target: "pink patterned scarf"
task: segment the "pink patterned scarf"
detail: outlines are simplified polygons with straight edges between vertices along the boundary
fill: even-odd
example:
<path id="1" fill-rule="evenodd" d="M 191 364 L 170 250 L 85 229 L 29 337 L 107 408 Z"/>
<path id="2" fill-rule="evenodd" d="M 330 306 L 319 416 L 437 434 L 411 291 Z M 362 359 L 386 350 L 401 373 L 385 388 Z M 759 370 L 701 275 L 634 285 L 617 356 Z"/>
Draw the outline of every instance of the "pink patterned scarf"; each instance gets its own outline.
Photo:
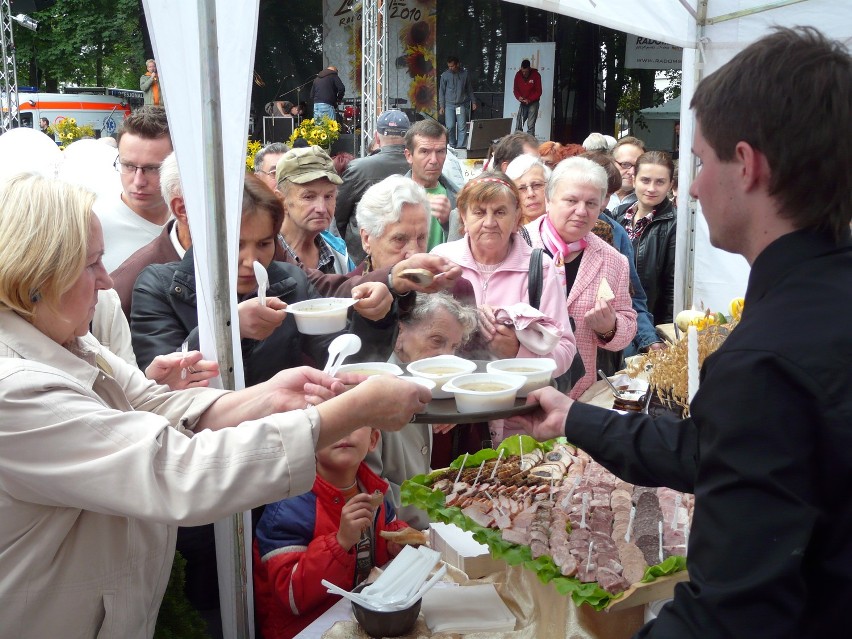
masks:
<path id="1" fill-rule="evenodd" d="M 554 260 L 557 266 L 562 266 L 566 258 L 585 249 L 588 243 L 583 237 L 575 242 L 566 243 L 561 237 L 548 216 L 545 216 L 540 228 L 542 242 L 546 249 L 554 256 Z"/>

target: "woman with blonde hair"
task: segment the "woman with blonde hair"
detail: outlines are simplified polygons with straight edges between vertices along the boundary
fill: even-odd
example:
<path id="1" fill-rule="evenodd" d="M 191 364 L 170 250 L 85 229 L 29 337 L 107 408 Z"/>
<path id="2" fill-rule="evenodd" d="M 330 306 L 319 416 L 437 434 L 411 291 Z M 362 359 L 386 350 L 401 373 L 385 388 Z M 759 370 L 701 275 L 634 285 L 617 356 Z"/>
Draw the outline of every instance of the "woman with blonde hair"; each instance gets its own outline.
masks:
<path id="1" fill-rule="evenodd" d="M 339 399 L 344 384 L 312 369 L 301 368 L 281 373 L 265 384 L 237 392 L 198 388 L 174 391 L 146 379 L 143 373 L 109 352 L 88 333 L 99 291 L 113 285 L 102 261 L 104 241 L 98 217 L 91 212 L 94 196 L 82 188 L 34 175 L 20 175 L 0 185 L 0 369 L 0 548 L 0 603 L 4 636 L 23 638 L 52 637 L 153 637 L 156 616 L 170 574 L 177 526 L 207 523 L 260 504 L 311 490 L 317 451 L 364 425 L 397 430 L 430 399 L 422 388 L 394 379 L 364 382 Z M 176 361 L 177 372 L 201 359 L 198 353 Z M 384 392 L 392 392 L 395 402 L 383 402 Z"/>

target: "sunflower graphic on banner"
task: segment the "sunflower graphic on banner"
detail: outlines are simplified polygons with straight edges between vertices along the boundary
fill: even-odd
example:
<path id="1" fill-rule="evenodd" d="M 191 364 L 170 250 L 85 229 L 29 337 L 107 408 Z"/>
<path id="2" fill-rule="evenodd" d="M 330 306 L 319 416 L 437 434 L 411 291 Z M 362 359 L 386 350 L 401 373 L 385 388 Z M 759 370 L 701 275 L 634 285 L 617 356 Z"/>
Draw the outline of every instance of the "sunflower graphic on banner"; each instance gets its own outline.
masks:
<path id="1" fill-rule="evenodd" d="M 389 100 L 391 105 L 437 116 L 437 66 L 435 52 L 436 30 L 436 0 L 387 0 L 388 34 L 387 48 L 389 66 L 385 74 Z M 362 45 L 361 38 L 361 12 L 352 10 L 353 0 L 325 0 L 323 53 L 325 65 L 336 65 L 346 87 L 346 98 L 360 98 Z"/>

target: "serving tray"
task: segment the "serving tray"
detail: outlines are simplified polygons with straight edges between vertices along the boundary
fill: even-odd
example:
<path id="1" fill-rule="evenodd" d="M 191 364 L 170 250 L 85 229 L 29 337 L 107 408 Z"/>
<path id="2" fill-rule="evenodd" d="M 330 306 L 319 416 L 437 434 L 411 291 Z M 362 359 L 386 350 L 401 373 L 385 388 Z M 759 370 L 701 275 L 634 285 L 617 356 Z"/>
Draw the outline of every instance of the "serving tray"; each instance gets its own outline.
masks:
<path id="1" fill-rule="evenodd" d="M 517 398 L 512 407 L 502 410 L 467 413 L 459 413 L 456 406 L 456 402 L 454 398 L 448 399 L 433 399 L 426 407 L 426 411 L 415 416 L 413 423 L 461 424 L 481 422 L 504 418 L 533 412 L 539 406 L 537 402 L 526 404 L 527 398 Z"/>

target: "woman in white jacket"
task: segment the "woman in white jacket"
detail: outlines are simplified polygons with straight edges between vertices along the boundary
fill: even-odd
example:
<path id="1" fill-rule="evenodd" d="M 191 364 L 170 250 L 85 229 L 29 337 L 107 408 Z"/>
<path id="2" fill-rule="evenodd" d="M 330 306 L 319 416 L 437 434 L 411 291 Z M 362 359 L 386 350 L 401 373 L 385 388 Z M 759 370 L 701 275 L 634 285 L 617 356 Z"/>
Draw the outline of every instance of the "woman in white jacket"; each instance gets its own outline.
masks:
<path id="1" fill-rule="evenodd" d="M 22 174 L 0 186 L 0 372 L 0 637 L 12 639 L 54 637 L 151 638 L 173 558 L 176 526 L 207 523 L 236 512 L 310 490 L 315 474 L 314 452 L 364 425 L 400 429 L 430 399 L 424 388 L 395 379 L 368 380 L 338 399 L 343 384 L 310 368 L 286 370 L 266 383 L 236 393 L 200 388 L 173 392 L 146 379 L 143 374 L 101 346 L 88 332 L 99 291 L 112 286 L 102 262 L 103 238 L 99 221 L 90 209 L 95 197 L 79 187 Z M 201 354 L 175 360 L 175 376 L 198 361 Z M 395 402 L 380 401 L 390 392 Z"/>

